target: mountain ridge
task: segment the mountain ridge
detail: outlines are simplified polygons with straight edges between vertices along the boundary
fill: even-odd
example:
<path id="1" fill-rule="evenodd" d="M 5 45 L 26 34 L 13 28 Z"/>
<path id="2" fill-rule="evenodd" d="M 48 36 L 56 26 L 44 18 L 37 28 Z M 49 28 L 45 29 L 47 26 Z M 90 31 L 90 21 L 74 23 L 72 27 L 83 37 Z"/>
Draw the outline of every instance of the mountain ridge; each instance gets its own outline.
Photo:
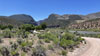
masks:
<path id="1" fill-rule="evenodd" d="M 69 23 L 69 25 L 75 23 L 77 23 L 77 20 L 83 20 L 79 22 L 84 22 L 85 21 L 94 19 L 99 18 L 100 18 L 100 12 L 95 12 L 97 13 L 92 13 L 85 15 L 71 14 L 63 14 L 65 15 L 54 14 L 54 13 L 49 15 L 48 18 L 47 18 L 43 20 L 39 21 L 39 23 L 43 23 L 43 22 L 47 23 L 48 26 L 57 25 L 63 26 L 67 26 Z"/>
<path id="2" fill-rule="evenodd" d="M 0 25 L 1 23 L 8 24 L 6 21 L 10 22 L 8 23 L 10 24 L 14 24 L 12 25 L 16 24 L 14 25 L 27 24 L 32 24 L 36 25 L 37 24 L 35 20 L 34 21 L 34 17 L 33 19 L 30 15 L 22 14 L 14 14 L 16 15 L 6 16 L 0 16 L 0 21 L 1 21 Z"/>

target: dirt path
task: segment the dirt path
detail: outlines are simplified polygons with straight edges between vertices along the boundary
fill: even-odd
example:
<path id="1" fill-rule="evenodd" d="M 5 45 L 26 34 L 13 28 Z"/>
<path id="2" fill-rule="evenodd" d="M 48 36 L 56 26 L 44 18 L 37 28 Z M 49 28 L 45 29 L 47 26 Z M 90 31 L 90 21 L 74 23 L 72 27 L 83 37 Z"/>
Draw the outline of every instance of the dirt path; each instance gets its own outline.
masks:
<path id="1" fill-rule="evenodd" d="M 69 52 L 68 55 L 69 56 L 100 56 L 100 39 L 96 38 L 83 37 L 87 42 L 87 44 L 85 45 L 80 45 L 80 48 L 76 48 L 73 52 Z"/>
<path id="2" fill-rule="evenodd" d="M 85 40 L 89 42 L 90 45 L 88 49 L 82 53 L 80 53 L 82 54 L 78 56 L 100 56 L 100 39 L 94 38 L 88 38 L 84 37 Z"/>

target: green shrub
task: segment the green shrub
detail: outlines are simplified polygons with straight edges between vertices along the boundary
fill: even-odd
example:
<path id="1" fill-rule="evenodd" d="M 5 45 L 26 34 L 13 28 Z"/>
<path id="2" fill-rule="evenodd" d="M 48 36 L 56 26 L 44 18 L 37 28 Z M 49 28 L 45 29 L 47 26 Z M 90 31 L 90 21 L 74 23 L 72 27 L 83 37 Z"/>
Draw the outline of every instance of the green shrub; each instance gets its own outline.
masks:
<path id="1" fill-rule="evenodd" d="M 45 34 L 40 34 L 38 35 L 39 39 L 46 39 L 46 41 L 50 41 L 50 40 L 54 42 L 56 45 L 59 41 L 59 38 L 58 40 L 57 35 L 50 33 L 43 33 Z"/>
<path id="2" fill-rule="evenodd" d="M 64 50 L 63 49 L 62 54 L 64 56 L 66 56 L 67 52 Z"/>
<path id="3" fill-rule="evenodd" d="M 32 46 L 33 44 L 33 42 L 25 41 L 23 41 L 20 45 L 23 47 L 28 46 Z"/>
<path id="4" fill-rule="evenodd" d="M 35 28 L 35 26 L 31 24 L 24 24 L 20 26 L 20 28 L 25 30 L 26 31 L 34 30 Z"/>
<path id="5" fill-rule="evenodd" d="M 51 50 L 53 50 L 54 47 L 52 45 L 48 45 L 48 49 Z"/>
<path id="6" fill-rule="evenodd" d="M 68 40 L 73 40 L 75 36 L 74 34 L 70 33 L 65 33 L 62 37 Z"/>
<path id="7" fill-rule="evenodd" d="M 43 40 L 47 43 L 50 43 L 50 40 L 47 38 Z"/>
<path id="8" fill-rule="evenodd" d="M 43 23 L 40 25 L 43 30 L 47 27 L 46 23 Z"/>
<path id="9" fill-rule="evenodd" d="M 67 46 L 74 45 L 74 41 L 70 40 L 67 40 L 63 38 L 62 40 L 61 38 L 60 46 L 65 47 L 66 49 Z"/>
<path id="10" fill-rule="evenodd" d="M 26 56 L 25 52 L 23 52 L 22 51 L 21 56 Z"/>
<path id="11" fill-rule="evenodd" d="M 21 45 L 23 47 L 27 46 L 29 44 L 26 42 L 22 42 Z"/>

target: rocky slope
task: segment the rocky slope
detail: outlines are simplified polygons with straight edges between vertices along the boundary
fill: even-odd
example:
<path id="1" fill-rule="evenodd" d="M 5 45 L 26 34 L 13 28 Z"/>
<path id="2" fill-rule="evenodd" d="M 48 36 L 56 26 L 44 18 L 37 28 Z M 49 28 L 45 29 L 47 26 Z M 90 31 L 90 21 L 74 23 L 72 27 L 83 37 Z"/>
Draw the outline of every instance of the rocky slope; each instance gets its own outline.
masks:
<path id="1" fill-rule="evenodd" d="M 69 28 L 76 29 L 100 29 L 100 18 L 96 18 L 98 19 L 94 19 L 90 20 L 80 23 L 73 24 L 69 26 Z"/>

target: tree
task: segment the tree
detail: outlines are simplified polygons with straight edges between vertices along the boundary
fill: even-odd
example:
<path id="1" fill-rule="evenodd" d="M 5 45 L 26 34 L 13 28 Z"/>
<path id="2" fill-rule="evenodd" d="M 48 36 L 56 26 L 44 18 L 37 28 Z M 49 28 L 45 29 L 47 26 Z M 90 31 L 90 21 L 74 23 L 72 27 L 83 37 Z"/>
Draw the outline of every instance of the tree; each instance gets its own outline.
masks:
<path id="1" fill-rule="evenodd" d="M 0 29 L 3 30 L 7 28 L 7 26 L 1 25 L 0 24 Z"/>
<path id="2" fill-rule="evenodd" d="M 35 26 L 31 24 L 24 24 L 20 26 L 20 28 L 25 30 L 28 31 L 36 29 L 35 28 Z"/>
<path id="3" fill-rule="evenodd" d="M 40 26 L 36 26 L 35 29 L 37 30 L 41 30 L 43 28 Z"/>
<path id="4" fill-rule="evenodd" d="M 12 25 L 8 25 L 7 28 L 9 28 L 10 30 L 14 27 Z"/>
<path id="5" fill-rule="evenodd" d="M 46 29 L 47 27 L 46 23 L 43 23 L 40 25 L 44 31 L 45 27 Z"/>

